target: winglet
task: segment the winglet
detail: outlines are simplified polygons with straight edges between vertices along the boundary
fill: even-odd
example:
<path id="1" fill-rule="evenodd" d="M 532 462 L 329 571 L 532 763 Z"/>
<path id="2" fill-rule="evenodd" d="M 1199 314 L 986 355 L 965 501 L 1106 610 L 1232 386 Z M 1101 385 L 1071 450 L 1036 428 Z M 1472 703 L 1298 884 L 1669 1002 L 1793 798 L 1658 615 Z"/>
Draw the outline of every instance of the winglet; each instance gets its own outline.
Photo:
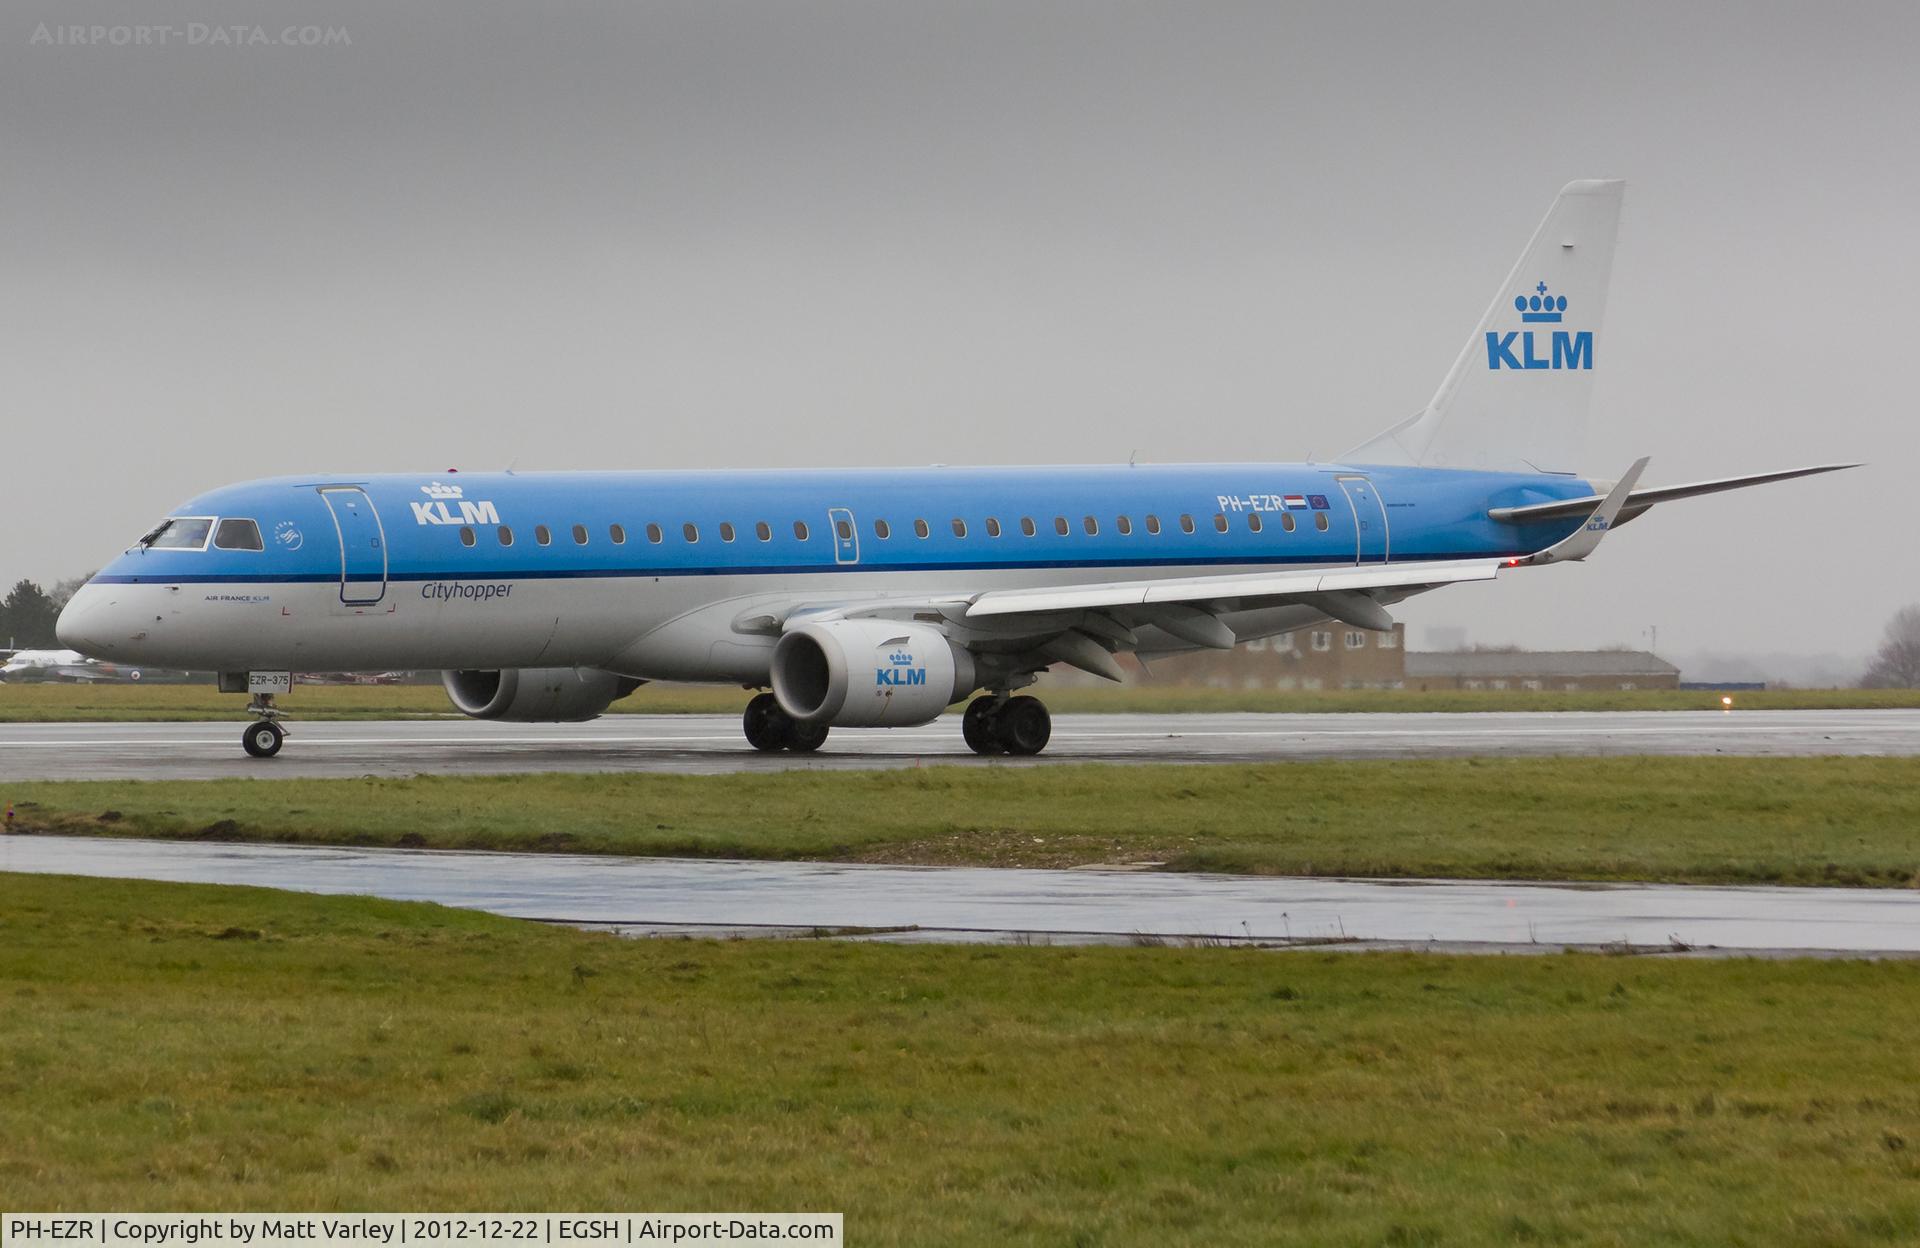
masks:
<path id="1" fill-rule="evenodd" d="M 1594 551 L 1612 526 L 1620 511 L 1627 501 L 1649 461 L 1649 457 L 1642 457 L 1631 466 L 1580 528 L 1551 547 L 1514 561 L 1513 566 L 1542 565 L 1574 560 L 1583 560 Z"/>

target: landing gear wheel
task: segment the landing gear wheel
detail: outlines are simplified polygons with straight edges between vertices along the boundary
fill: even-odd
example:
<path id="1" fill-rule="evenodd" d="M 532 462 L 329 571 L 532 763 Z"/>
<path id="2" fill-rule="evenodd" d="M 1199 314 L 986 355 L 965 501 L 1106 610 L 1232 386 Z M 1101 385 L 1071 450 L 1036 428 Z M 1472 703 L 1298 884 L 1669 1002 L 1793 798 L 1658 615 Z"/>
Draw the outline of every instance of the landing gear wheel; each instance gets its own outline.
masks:
<path id="1" fill-rule="evenodd" d="M 1050 741 L 1051 726 L 1050 713 L 1038 699 L 1028 696 L 1011 698 L 997 715 L 996 738 L 1008 753 L 1018 756 L 1038 755 Z"/>
<path id="2" fill-rule="evenodd" d="M 996 731 L 998 719 L 997 709 L 1000 699 L 989 695 L 977 698 L 969 704 L 963 714 L 962 725 L 963 738 L 970 749 L 979 754 L 988 755 L 1003 753 L 1006 747 L 1000 742 Z"/>
<path id="3" fill-rule="evenodd" d="M 771 753 L 787 749 L 792 731 L 796 726 L 771 693 L 761 693 L 750 700 L 743 714 L 743 730 L 750 745 L 758 751 Z"/>
<path id="4" fill-rule="evenodd" d="M 828 725 L 815 725 L 792 723 L 787 748 L 796 753 L 811 753 L 816 751 L 826 742 L 830 730 Z"/>
<path id="5" fill-rule="evenodd" d="M 272 720 L 262 720 L 249 725 L 243 734 L 242 741 L 246 753 L 255 758 L 271 758 L 281 750 L 285 732 Z"/>

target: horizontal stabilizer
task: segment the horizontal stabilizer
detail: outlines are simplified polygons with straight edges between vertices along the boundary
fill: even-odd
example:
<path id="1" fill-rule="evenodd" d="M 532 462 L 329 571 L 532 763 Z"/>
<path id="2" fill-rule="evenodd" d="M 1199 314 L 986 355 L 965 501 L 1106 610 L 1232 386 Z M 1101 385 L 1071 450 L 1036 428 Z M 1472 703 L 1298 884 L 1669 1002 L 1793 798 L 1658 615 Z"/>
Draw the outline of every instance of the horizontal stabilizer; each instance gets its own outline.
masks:
<path id="1" fill-rule="evenodd" d="M 1862 465 L 1850 463 L 1806 467 L 1755 475 L 1718 479 L 1676 486 L 1634 490 L 1627 499 L 1622 511 L 1622 518 L 1629 518 L 1658 503 L 1857 467 Z M 1525 506 L 1494 508 L 1486 514 L 1495 521 L 1518 524 L 1567 518 L 1590 514 L 1603 500 L 1603 495 L 1595 494 L 1577 498 Z"/>

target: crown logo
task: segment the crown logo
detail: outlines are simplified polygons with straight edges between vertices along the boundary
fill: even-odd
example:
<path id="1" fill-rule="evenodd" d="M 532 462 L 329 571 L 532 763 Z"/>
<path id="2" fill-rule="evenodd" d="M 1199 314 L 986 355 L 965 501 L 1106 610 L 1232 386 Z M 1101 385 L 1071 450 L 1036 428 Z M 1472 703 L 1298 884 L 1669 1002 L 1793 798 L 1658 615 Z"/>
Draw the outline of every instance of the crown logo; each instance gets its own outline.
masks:
<path id="1" fill-rule="evenodd" d="M 1549 295 L 1547 285 L 1542 281 L 1536 287 L 1536 292 L 1533 296 L 1521 295 L 1514 298 L 1514 308 L 1521 313 L 1521 320 L 1526 323 L 1560 323 L 1569 302 L 1564 295 L 1556 296 Z"/>
<path id="2" fill-rule="evenodd" d="M 448 485 L 437 481 L 421 487 L 421 492 L 435 499 L 459 499 L 463 497 L 463 487 L 455 485 Z"/>

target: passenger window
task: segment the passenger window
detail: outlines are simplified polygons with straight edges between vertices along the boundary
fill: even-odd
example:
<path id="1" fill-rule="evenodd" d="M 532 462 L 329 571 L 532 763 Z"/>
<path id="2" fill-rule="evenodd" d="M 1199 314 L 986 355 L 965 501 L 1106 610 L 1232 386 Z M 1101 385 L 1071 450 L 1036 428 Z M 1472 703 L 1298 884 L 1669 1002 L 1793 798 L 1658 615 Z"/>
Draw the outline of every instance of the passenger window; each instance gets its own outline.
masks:
<path id="1" fill-rule="evenodd" d="M 513 536 L 511 528 L 503 525 L 498 527 L 497 532 L 497 538 L 500 544 L 504 547 L 510 547 L 513 543 Z"/>
<path id="2" fill-rule="evenodd" d="M 1000 522 L 995 517 L 987 517 L 985 524 L 987 535 L 992 538 L 999 538 L 1002 534 Z"/>
<path id="3" fill-rule="evenodd" d="M 874 531 L 877 537 L 883 540 L 890 538 L 890 527 L 887 521 L 883 519 L 877 519 L 874 523 Z"/>
<path id="4" fill-rule="evenodd" d="M 1032 537 L 1036 535 L 1037 530 L 1035 522 L 1031 517 L 1022 517 L 1020 524 L 1022 532 L 1026 537 Z"/>
<path id="5" fill-rule="evenodd" d="M 722 541 L 730 543 L 735 540 L 736 533 L 733 525 L 729 522 L 722 522 L 719 526 L 719 533 Z"/>
<path id="6" fill-rule="evenodd" d="M 1129 517 L 1122 515 L 1117 517 L 1116 522 L 1116 526 L 1120 535 L 1130 535 L 1132 531 L 1132 523 Z"/>
<path id="7" fill-rule="evenodd" d="M 795 538 L 800 541 L 804 542 L 809 539 L 809 531 L 808 527 L 804 521 L 796 520 L 793 525 L 793 530 Z"/>
<path id="8" fill-rule="evenodd" d="M 1248 527 L 1250 531 L 1257 533 L 1262 531 L 1263 525 L 1262 516 L 1258 513 L 1250 513 L 1248 516 Z"/>
<path id="9" fill-rule="evenodd" d="M 572 532 L 573 538 L 577 545 L 586 545 L 588 541 L 588 534 L 586 529 L 583 525 L 577 524 L 572 527 Z"/>
<path id="10" fill-rule="evenodd" d="M 1065 517 L 1056 517 L 1054 523 L 1055 530 L 1057 535 L 1064 536 L 1068 535 L 1070 531 L 1070 526 Z"/>
<path id="11" fill-rule="evenodd" d="M 1327 531 L 1329 527 L 1328 519 L 1325 512 L 1315 513 L 1315 518 L 1316 528 L 1320 531 Z"/>
<path id="12" fill-rule="evenodd" d="M 1090 515 L 1083 518 L 1083 526 L 1087 535 L 1092 536 L 1098 536 L 1098 524 L 1096 518 Z"/>
<path id="13" fill-rule="evenodd" d="M 838 540 L 843 541 L 851 541 L 853 536 L 852 523 L 845 519 L 837 519 L 833 522 Z"/>
<path id="14" fill-rule="evenodd" d="M 1217 532 L 1224 533 L 1228 532 L 1228 521 L 1226 516 L 1222 513 L 1216 513 L 1212 519 Z"/>
<path id="15" fill-rule="evenodd" d="M 967 529 L 964 520 L 956 518 L 951 523 L 952 531 L 955 537 L 960 538 L 966 537 L 967 533 Z"/>
<path id="16" fill-rule="evenodd" d="M 1296 527 L 1296 523 L 1295 519 L 1291 513 L 1282 513 L 1281 518 L 1281 524 L 1283 531 L 1290 533 L 1294 531 Z"/>
<path id="17" fill-rule="evenodd" d="M 1157 515 L 1152 514 L 1148 514 L 1145 519 L 1145 524 L 1148 534 L 1153 535 L 1158 535 L 1161 531 L 1161 524 Z"/>
<path id="18" fill-rule="evenodd" d="M 927 522 L 923 519 L 916 519 L 913 526 L 916 537 L 924 539 L 928 537 L 930 531 Z"/>
<path id="19" fill-rule="evenodd" d="M 1180 526 L 1182 533 L 1191 534 L 1195 532 L 1195 524 L 1191 514 L 1182 514 L 1179 519 Z"/>
<path id="20" fill-rule="evenodd" d="M 697 543 L 699 539 L 699 535 L 696 525 L 690 522 L 683 524 L 683 537 L 689 543 Z"/>
<path id="21" fill-rule="evenodd" d="M 616 523 L 609 526 L 609 535 L 612 542 L 617 545 L 625 543 L 626 537 L 624 527 Z"/>
<path id="22" fill-rule="evenodd" d="M 647 538 L 650 543 L 657 544 L 663 542 L 663 533 L 661 527 L 656 523 L 649 523 L 646 527 Z"/>
<path id="23" fill-rule="evenodd" d="M 770 525 L 766 522 L 756 522 L 756 537 L 763 542 L 770 541 L 771 537 L 771 530 Z"/>
<path id="24" fill-rule="evenodd" d="M 462 527 L 459 531 L 460 542 L 467 547 L 473 547 L 476 542 L 476 537 L 474 531 L 471 527 Z"/>
<path id="25" fill-rule="evenodd" d="M 218 549 L 260 551 L 264 549 L 258 526 L 254 520 L 245 518 L 228 518 L 220 521 L 215 533 L 214 544 Z"/>
<path id="26" fill-rule="evenodd" d="M 550 544 L 551 536 L 550 532 L 547 526 L 543 525 L 537 525 L 534 531 L 536 540 L 539 545 L 544 546 Z"/>

